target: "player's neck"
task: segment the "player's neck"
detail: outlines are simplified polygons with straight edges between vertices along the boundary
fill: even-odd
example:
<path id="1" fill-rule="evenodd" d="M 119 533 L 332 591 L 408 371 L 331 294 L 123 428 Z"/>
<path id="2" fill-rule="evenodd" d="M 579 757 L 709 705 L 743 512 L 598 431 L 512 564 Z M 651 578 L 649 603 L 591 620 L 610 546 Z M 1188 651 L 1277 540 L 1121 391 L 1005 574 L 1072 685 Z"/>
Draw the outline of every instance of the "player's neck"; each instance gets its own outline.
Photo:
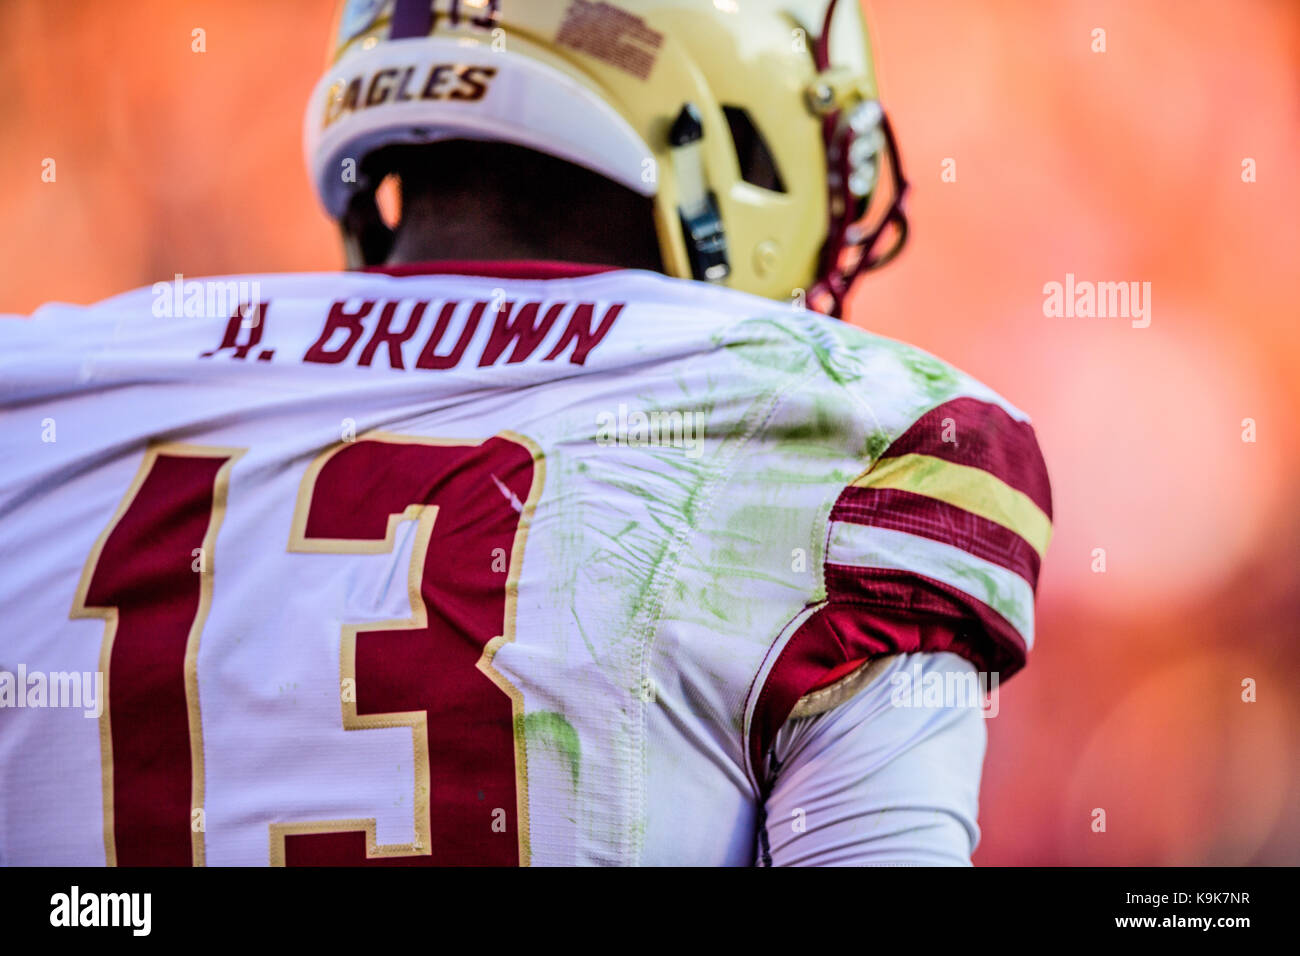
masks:
<path id="1" fill-rule="evenodd" d="M 602 223 L 588 211 L 577 210 L 568 218 L 547 215 L 545 225 L 492 209 L 489 203 L 469 210 L 454 202 L 435 207 L 423 203 L 403 211 L 409 216 L 398 229 L 386 263 L 392 265 L 443 260 L 543 260 L 577 262 L 662 271 L 658 245 L 653 233 L 645 236 L 628 226 L 631 216 Z"/>

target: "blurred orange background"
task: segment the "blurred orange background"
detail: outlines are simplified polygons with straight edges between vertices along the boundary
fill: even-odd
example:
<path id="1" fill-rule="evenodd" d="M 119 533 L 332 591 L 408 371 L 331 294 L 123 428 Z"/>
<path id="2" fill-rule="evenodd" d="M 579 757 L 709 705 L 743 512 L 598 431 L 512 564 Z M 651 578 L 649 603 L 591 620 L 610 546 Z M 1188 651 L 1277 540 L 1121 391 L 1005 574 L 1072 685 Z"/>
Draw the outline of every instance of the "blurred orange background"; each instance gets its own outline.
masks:
<path id="1" fill-rule="evenodd" d="M 1300 864 L 1300 428 L 1300 3 L 1262 0 L 875 0 L 869 4 L 883 99 L 894 121 L 910 181 L 911 246 L 897 263 L 857 287 L 851 321 L 929 349 L 984 380 L 1033 415 L 1053 479 L 1057 532 L 1041 578 L 1037 647 L 1027 670 L 1004 688 L 990 729 L 977 864 Z M 0 31 L 10 39 L 0 65 L 0 263 L 0 312 L 28 312 L 46 300 L 87 302 L 175 275 L 328 270 L 342 265 L 334 230 L 314 203 L 299 145 L 303 107 L 323 65 L 333 5 L 319 0 L 98 3 L 10 0 L 0 6 Z M 1081 280 L 1151 282 L 1151 326 L 1134 329 L 1126 318 L 1045 318 L 1043 286 L 1069 273 Z M 205 30 L 206 53 L 191 52 L 192 29 Z M 41 181 L 44 159 L 56 160 L 56 182 Z M 1243 441 L 1243 419 L 1255 422 L 1256 441 Z M 1256 182 L 1243 181 L 1243 161 L 1254 160 Z M 1244 680 L 1254 681 L 1256 701 L 1242 701 Z"/>

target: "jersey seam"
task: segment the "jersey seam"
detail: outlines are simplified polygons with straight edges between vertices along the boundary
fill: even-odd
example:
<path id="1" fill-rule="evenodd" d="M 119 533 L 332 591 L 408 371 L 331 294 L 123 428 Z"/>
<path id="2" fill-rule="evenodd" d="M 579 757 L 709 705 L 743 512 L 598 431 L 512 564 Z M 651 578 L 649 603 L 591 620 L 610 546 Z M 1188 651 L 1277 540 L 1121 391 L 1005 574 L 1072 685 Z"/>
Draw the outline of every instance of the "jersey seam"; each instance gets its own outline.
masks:
<path id="1" fill-rule="evenodd" d="M 761 433 L 791 393 L 815 375 L 817 370 L 813 369 L 792 380 L 784 383 L 757 397 L 745 417 L 754 416 L 755 420 L 748 428 L 744 428 L 722 455 L 705 483 L 700 499 L 700 515 L 707 513 L 718 488 L 732 473 L 731 466 L 739 452 L 754 436 Z M 638 744 L 640 751 L 640 780 L 631 788 L 636 804 L 633 815 L 635 821 L 632 854 L 633 864 L 639 864 L 644 848 L 644 789 L 648 766 L 648 749 L 646 737 L 647 701 L 638 696 Z M 636 670 L 644 687 L 651 676 L 658 625 L 662 619 L 666 589 L 672 578 L 660 571 L 660 584 L 654 590 L 655 596 L 648 611 L 645 623 L 637 626 L 646 632 L 647 640 L 637 642 L 639 657 Z M 698 528 L 688 523 L 676 537 L 670 548 L 671 565 L 675 567 L 688 540 Z M 724 341 L 740 327 L 753 319 L 746 317 L 728 326 L 721 335 Z M 765 402 L 766 411 L 756 412 Z"/>

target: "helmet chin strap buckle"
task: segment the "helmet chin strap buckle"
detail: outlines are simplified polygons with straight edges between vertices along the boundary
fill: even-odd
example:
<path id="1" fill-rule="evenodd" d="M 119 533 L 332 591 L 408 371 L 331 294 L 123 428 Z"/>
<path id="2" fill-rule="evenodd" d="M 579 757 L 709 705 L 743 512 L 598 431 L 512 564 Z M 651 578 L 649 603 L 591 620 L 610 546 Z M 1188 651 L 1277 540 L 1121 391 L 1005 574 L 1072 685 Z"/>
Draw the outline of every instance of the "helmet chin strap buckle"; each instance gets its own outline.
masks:
<path id="1" fill-rule="evenodd" d="M 725 235 L 720 215 L 711 192 L 702 206 L 693 214 L 688 214 L 684 208 L 678 208 L 694 278 L 712 282 L 722 281 L 730 274 Z"/>
<path id="2" fill-rule="evenodd" d="M 715 195 L 707 188 L 700 145 L 703 135 L 702 123 L 698 108 L 686 102 L 670 130 L 671 159 L 679 191 L 678 211 L 693 275 L 696 280 L 720 282 L 730 275 L 725 232 Z"/>

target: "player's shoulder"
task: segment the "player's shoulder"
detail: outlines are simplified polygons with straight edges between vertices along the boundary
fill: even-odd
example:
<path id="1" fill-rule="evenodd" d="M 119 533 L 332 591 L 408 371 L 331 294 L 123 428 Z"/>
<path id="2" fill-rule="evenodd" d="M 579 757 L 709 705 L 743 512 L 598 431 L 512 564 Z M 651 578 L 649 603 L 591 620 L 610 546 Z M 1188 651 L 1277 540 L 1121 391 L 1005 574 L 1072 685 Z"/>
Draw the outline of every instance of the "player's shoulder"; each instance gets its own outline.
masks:
<path id="1" fill-rule="evenodd" d="M 1004 421 L 1028 424 L 1029 416 L 989 386 L 949 363 L 923 349 L 814 312 L 793 309 L 772 315 L 769 323 L 780 328 L 809 370 L 806 387 L 817 395 L 842 402 L 846 413 L 870 426 L 865 452 L 873 458 L 922 419 L 951 417 L 951 427 L 978 426 Z M 948 442 L 956 443 L 950 427 Z"/>
<path id="2" fill-rule="evenodd" d="M 927 466 L 937 470 L 941 461 L 957 467 L 950 477 L 977 480 L 983 471 L 1020 490 L 1050 517 L 1051 505 L 1047 474 L 1029 415 L 984 383 L 925 350 L 816 313 L 792 309 L 771 315 L 765 324 L 780 329 L 807 372 L 799 386 L 814 416 L 830 417 L 832 440 L 850 444 L 866 467 L 877 469 Z M 744 324 L 731 332 L 743 338 L 746 334 Z M 908 459 L 886 465 L 886 459 Z"/>
<path id="3" fill-rule="evenodd" d="M 878 485 L 889 481 L 929 488 L 937 482 L 947 486 L 990 489 L 993 481 L 1039 513 L 1031 539 L 1045 550 L 1052 511 L 1049 477 L 1030 416 L 984 383 L 922 349 L 845 325 L 834 331 L 843 344 L 844 366 L 852 370 L 844 379 L 844 390 L 863 408 L 872 429 L 867 438 L 869 469 L 855 484 Z"/>
<path id="4" fill-rule="evenodd" d="M 730 330 L 758 355 L 774 335 L 785 340 L 786 363 L 800 372 L 772 412 L 758 444 L 781 459 L 782 474 L 812 475 L 820 493 L 814 522 L 823 542 L 816 602 L 778 644 L 754 701 L 749 736 L 754 767 L 798 700 L 811 693 L 829 701 L 850 692 L 864 662 L 889 653 L 953 651 L 972 663 L 978 671 L 1009 677 L 1024 665 L 1034 642 L 1034 597 L 1041 564 L 1051 533 L 1051 497 L 1045 465 L 1029 417 L 988 386 L 926 351 L 823 316 L 791 309 Z M 816 466 L 795 471 L 790 462 Z"/>
<path id="5" fill-rule="evenodd" d="M 710 335 L 713 353 L 727 356 L 718 366 L 755 392 L 772 391 L 778 398 L 761 434 L 766 443 L 806 449 L 815 445 L 828 452 L 844 452 L 864 467 L 880 467 L 883 459 L 910 456 L 907 463 L 918 467 L 932 459 L 959 466 L 952 474 L 974 481 L 983 470 L 1022 492 L 1050 517 L 1051 505 L 1046 471 L 1029 416 L 995 390 L 951 364 L 919 348 L 797 306 L 700 283 L 635 272 L 612 274 L 611 287 L 641 307 L 634 311 L 661 335 L 667 317 L 678 317 Z"/>
<path id="6" fill-rule="evenodd" d="M 846 326 L 827 330 L 832 383 L 821 383 L 857 406 L 862 420 L 862 470 L 843 489 L 832 507 L 827 557 L 827 593 L 850 602 L 877 601 L 894 589 L 894 607 L 931 607 L 938 615 L 978 624 L 982 637 L 972 638 L 964 653 L 983 668 L 1010 674 L 1021 666 L 1034 639 L 1033 598 L 1052 530 L 1052 500 L 1046 465 L 1028 415 L 982 383 L 923 350 Z"/>

